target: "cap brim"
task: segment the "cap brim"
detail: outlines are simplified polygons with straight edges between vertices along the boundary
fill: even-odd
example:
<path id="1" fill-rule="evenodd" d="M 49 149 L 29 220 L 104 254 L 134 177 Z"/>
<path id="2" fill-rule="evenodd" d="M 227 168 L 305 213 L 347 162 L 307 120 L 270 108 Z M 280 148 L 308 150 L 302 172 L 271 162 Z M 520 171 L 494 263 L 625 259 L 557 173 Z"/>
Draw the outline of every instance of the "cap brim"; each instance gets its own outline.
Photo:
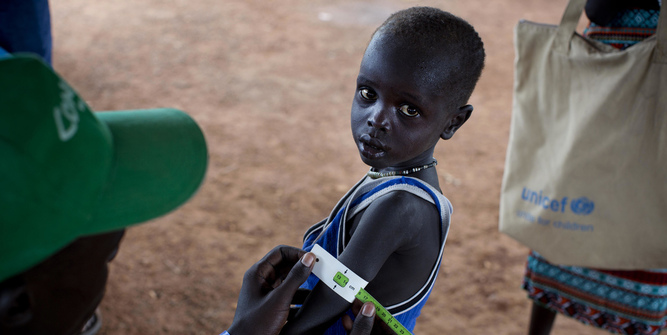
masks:
<path id="1" fill-rule="evenodd" d="M 103 191 L 96 210 L 91 218 L 88 234 L 100 233 L 119 229 L 164 215 L 186 202 L 198 189 L 204 178 L 208 159 L 205 139 L 200 129 L 193 119 L 183 112 L 175 109 L 153 109 L 147 110 L 104 112 L 94 113 L 107 126 L 112 134 L 114 155 L 113 164 L 106 187 Z"/>

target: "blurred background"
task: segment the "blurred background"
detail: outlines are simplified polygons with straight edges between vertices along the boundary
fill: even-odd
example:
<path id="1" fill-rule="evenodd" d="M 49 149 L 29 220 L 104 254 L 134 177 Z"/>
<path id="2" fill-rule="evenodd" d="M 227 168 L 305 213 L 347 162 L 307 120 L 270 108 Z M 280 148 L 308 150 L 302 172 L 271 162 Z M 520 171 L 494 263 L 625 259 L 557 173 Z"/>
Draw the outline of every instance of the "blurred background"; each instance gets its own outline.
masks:
<path id="1" fill-rule="evenodd" d="M 452 140 L 441 142 L 436 149 L 441 186 L 455 209 L 439 278 L 414 332 L 418 334 L 526 334 L 530 309 L 529 301 L 520 287 L 528 249 L 497 232 L 499 195 L 511 114 L 513 74 L 513 28 L 520 19 L 556 24 L 564 9 L 567 0 L 444 0 L 438 1 L 266 0 L 117 0 L 109 1 L 51 0 L 54 51 L 53 66 L 97 111 L 165 107 L 175 107 L 190 113 L 203 129 L 209 146 L 210 162 L 205 182 L 197 194 L 182 208 L 150 223 L 129 229 L 112 268 L 106 295 L 101 307 L 103 322 L 101 334 L 218 334 L 231 323 L 244 271 L 276 244 L 301 245 L 301 236 L 309 226 L 327 216 L 340 197 L 369 169 L 360 160 L 349 130 L 349 114 L 359 63 L 372 32 L 392 13 L 403 8 L 422 5 L 437 7 L 464 18 L 476 27 L 485 44 L 487 56 L 486 68 L 470 103 L 476 108 L 471 118 Z M 552 334 L 604 334 L 560 316 Z"/>

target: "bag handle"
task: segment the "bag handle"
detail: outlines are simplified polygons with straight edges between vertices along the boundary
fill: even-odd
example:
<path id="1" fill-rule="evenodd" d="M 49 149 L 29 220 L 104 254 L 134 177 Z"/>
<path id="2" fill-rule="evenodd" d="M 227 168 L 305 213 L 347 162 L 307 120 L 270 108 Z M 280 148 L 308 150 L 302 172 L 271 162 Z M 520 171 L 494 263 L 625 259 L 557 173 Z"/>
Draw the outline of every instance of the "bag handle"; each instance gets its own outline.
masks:
<path id="1" fill-rule="evenodd" d="M 569 52 L 570 42 L 574 34 L 580 18 L 583 12 L 587 0 L 569 0 L 569 1 L 557 30 L 553 46 L 555 51 L 561 53 L 566 54 Z"/>
<path id="2" fill-rule="evenodd" d="M 656 31 L 657 39 L 656 50 L 657 48 L 656 57 L 657 57 L 656 61 L 662 63 L 667 63 L 667 14 L 664 15 L 662 5 L 660 5 L 660 15 L 658 25 Z"/>
<path id="3" fill-rule="evenodd" d="M 570 42 L 574 34 L 580 18 L 583 12 L 587 0 L 569 0 L 568 4 L 566 8 L 558 28 L 554 42 L 554 50 L 560 53 L 566 54 L 569 52 Z M 657 39 L 656 47 L 657 51 L 656 57 L 658 62 L 667 62 L 667 14 L 663 14 L 663 8 L 661 8 L 661 13 L 656 31 Z"/>

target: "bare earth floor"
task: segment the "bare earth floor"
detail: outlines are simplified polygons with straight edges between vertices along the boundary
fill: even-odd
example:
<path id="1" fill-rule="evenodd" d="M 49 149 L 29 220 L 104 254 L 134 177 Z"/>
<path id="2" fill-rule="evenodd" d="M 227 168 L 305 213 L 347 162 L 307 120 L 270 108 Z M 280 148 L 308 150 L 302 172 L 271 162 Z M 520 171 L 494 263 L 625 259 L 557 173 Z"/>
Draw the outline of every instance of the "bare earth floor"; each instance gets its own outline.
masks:
<path id="1" fill-rule="evenodd" d="M 371 33 L 391 12 L 411 6 L 426 5 L 442 8 L 468 20 L 478 29 L 485 43 L 488 56 L 487 66 L 471 102 L 476 108 L 471 119 L 452 140 L 440 144 L 436 151 L 442 189 L 456 208 L 438 282 L 417 324 L 417 334 L 525 334 L 531 306 L 520 286 L 528 249 L 497 232 L 498 203 L 511 111 L 513 64 L 513 28 L 520 18 L 556 24 L 567 1 L 563 0 L 444 0 L 440 1 L 266 0 L 116 0 L 110 1 L 60 0 L 51 2 L 54 34 L 54 66 L 97 111 L 165 107 L 175 107 L 189 112 L 203 128 L 209 145 L 210 163 L 205 183 L 193 199 L 175 212 L 143 225 L 130 228 L 111 270 L 106 296 L 101 306 L 104 322 L 101 334 L 218 334 L 230 324 L 244 271 L 277 244 L 300 245 L 302 232 L 327 215 L 340 196 L 366 172 L 367 167 L 360 161 L 349 130 L 349 112 L 359 61 Z M 558 318 L 553 334 L 603 334 L 574 321 Z"/>

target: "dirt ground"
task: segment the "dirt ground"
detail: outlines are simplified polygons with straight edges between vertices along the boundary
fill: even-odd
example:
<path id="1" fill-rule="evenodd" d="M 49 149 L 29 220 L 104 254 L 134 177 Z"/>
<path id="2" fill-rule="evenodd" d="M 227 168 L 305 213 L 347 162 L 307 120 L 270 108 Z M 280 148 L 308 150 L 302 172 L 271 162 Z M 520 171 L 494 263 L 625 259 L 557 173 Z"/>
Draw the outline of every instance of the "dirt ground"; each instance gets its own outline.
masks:
<path id="1" fill-rule="evenodd" d="M 459 15 L 473 24 L 483 37 L 488 55 L 486 68 L 471 102 L 476 108 L 471 119 L 452 140 L 440 144 L 436 150 L 441 186 L 456 209 L 437 285 L 417 323 L 416 334 L 525 334 L 531 305 L 520 287 L 527 249 L 497 231 L 498 201 L 510 121 L 513 63 L 513 27 L 520 18 L 556 24 L 567 0 L 444 0 L 438 1 L 266 0 L 120 0 L 106 1 L 60 0 L 51 2 L 54 34 L 54 66 L 97 111 L 173 107 L 188 111 L 203 128 L 209 145 L 210 161 L 207 176 L 199 192 L 183 208 L 151 222 L 129 229 L 112 268 L 106 296 L 101 306 L 104 321 L 102 334 L 218 334 L 231 323 L 243 272 L 276 244 L 300 245 L 304 230 L 327 215 L 340 196 L 366 172 L 367 168 L 360 160 L 349 131 L 349 113 L 358 66 L 365 46 L 372 32 L 391 12 L 416 5 L 435 6 Z M 553 334 L 603 334 L 592 328 L 558 317 Z"/>

